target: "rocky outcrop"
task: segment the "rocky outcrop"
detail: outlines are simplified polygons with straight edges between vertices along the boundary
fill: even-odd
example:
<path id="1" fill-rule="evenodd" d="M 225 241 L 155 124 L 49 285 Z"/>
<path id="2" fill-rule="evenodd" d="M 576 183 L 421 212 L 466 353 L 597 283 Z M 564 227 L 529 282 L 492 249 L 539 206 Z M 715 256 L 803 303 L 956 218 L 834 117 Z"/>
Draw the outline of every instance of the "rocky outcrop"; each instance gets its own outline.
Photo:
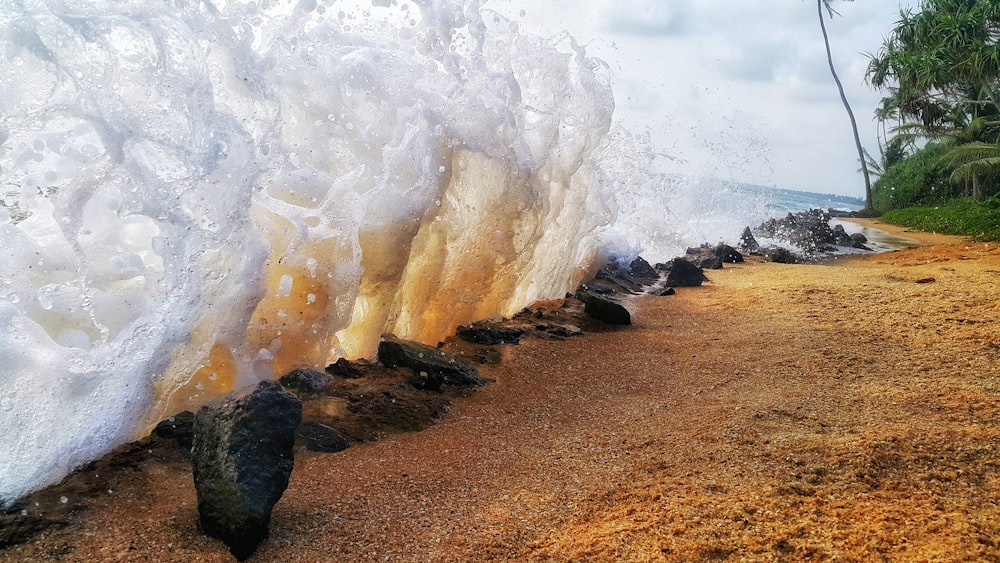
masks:
<path id="1" fill-rule="evenodd" d="M 830 217 L 828 213 L 820 210 L 813 209 L 808 211 L 790 214 L 781 219 L 770 219 L 758 227 L 757 232 L 767 237 L 784 240 L 801 249 L 809 251 L 823 250 L 837 242 L 837 237 L 829 223 Z"/>
<path id="2" fill-rule="evenodd" d="M 837 252 L 836 246 L 855 248 L 870 251 L 871 249 L 864 244 L 868 240 L 860 233 L 848 235 L 842 225 L 830 226 L 831 213 L 815 209 L 789 215 L 781 219 L 770 219 L 758 227 L 756 232 L 764 236 L 786 241 L 803 252 L 806 259 L 825 253 Z"/>
<path id="3" fill-rule="evenodd" d="M 152 431 L 152 435 L 158 437 L 176 441 L 178 445 L 187 450 L 191 449 L 193 442 L 193 432 L 194 414 L 190 411 L 182 411 L 160 422 Z"/>
<path id="4" fill-rule="evenodd" d="M 703 271 L 700 267 L 686 260 L 679 258 L 675 258 L 669 265 L 669 271 L 665 283 L 666 287 L 695 287 L 700 286 L 703 282 L 708 280 Z"/>
<path id="5" fill-rule="evenodd" d="M 323 372 L 312 368 L 296 368 L 281 377 L 279 381 L 286 389 L 292 389 L 301 393 L 315 393 L 327 387 L 331 382 L 330 376 Z"/>
<path id="6" fill-rule="evenodd" d="M 264 381 L 257 386 L 226 395 L 201 408 L 195 416 L 192 462 L 201 528 L 205 533 L 226 543 L 233 555 L 240 560 L 248 558 L 268 533 L 272 509 L 287 487 L 293 464 L 293 450 L 296 429 L 302 417 L 302 405 L 298 398 L 287 392 L 275 381 Z"/>
<path id="7" fill-rule="evenodd" d="M 696 265 L 704 270 L 709 269 L 715 269 L 713 270 L 723 269 L 723 260 L 716 255 L 713 254 L 699 259 Z"/>
<path id="8" fill-rule="evenodd" d="M 785 248 L 781 247 L 775 247 L 764 250 L 764 257 L 770 262 L 788 264 L 794 264 L 800 261 L 796 254 Z"/>
<path id="9" fill-rule="evenodd" d="M 748 225 L 742 232 L 738 246 L 742 249 L 750 253 L 754 253 L 760 251 L 760 246 L 753 234 L 751 229 Z"/>
<path id="10" fill-rule="evenodd" d="M 714 250 L 714 254 L 724 262 L 727 263 L 742 263 L 745 261 L 743 255 L 736 249 L 724 243 L 720 243 Z"/>
<path id="11" fill-rule="evenodd" d="M 621 304 L 606 297 L 588 292 L 579 292 L 578 297 L 584 304 L 584 312 L 590 317 L 608 324 L 617 325 L 627 325 L 631 324 L 631 317 L 629 311 Z"/>
<path id="12" fill-rule="evenodd" d="M 640 256 L 633 259 L 627 268 L 626 271 L 632 278 L 643 282 L 647 285 L 653 283 L 659 279 L 659 275 L 655 269 L 644 259 Z"/>
<path id="13" fill-rule="evenodd" d="M 458 327 L 456 334 L 461 339 L 472 343 L 486 345 L 513 344 L 518 344 L 524 335 L 524 330 L 503 325 L 495 322 L 487 321 L 480 321 L 470 325 Z"/>
<path id="14" fill-rule="evenodd" d="M 594 279 L 584 287 L 591 292 L 603 294 L 623 293 L 638 294 L 643 292 L 645 287 L 656 283 L 659 279 L 659 274 L 648 262 L 641 257 L 636 257 L 628 265 L 623 267 L 617 260 L 611 260 L 601 269 L 595 275 Z"/>
<path id="15" fill-rule="evenodd" d="M 415 388 L 439 391 L 444 386 L 466 387 L 483 385 L 485 381 L 481 378 L 479 372 L 459 359 L 430 346 L 400 339 L 390 334 L 384 334 L 379 345 L 378 352 L 379 361 L 387 367 L 401 367 L 410 369 L 414 375 L 408 380 Z"/>

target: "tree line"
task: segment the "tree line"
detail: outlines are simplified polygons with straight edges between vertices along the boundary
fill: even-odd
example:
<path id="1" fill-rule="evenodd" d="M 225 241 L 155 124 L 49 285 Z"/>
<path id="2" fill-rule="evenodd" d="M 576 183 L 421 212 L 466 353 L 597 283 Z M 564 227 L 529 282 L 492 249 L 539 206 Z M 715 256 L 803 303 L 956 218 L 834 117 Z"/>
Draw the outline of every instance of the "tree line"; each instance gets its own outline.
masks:
<path id="1" fill-rule="evenodd" d="M 867 155 L 864 163 L 880 177 L 873 187 L 874 206 L 883 210 L 938 202 L 961 197 L 983 200 L 1000 193 L 1000 25 L 1000 0 L 923 0 L 918 11 L 903 9 L 878 52 L 869 54 L 866 82 L 884 94 L 875 116 L 884 134 L 877 159 Z"/>

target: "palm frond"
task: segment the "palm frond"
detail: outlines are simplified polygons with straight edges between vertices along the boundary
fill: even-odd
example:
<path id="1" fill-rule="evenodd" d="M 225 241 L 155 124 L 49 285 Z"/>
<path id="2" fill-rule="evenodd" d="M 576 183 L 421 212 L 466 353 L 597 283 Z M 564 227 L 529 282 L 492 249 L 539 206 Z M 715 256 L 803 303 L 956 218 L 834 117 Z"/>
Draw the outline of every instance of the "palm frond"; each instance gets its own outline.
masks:
<path id="1" fill-rule="evenodd" d="M 1000 156 L 976 160 L 962 165 L 956 168 L 951 175 L 950 179 L 953 183 L 970 182 L 974 182 L 979 178 L 986 176 L 994 176 L 1000 173 Z"/>
<path id="2" fill-rule="evenodd" d="M 982 143 L 968 143 L 970 144 L 960 145 L 953 148 L 943 155 L 940 160 L 943 164 L 961 167 L 986 160 L 995 159 L 1000 159 L 1000 145 L 993 145 Z"/>

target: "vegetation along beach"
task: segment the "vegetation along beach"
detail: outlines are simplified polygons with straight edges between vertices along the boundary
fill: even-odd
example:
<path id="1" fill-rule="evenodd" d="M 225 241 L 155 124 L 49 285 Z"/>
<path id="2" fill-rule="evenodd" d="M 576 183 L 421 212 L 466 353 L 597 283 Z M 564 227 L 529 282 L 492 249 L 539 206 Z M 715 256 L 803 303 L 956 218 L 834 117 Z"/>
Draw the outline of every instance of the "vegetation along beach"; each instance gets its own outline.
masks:
<path id="1" fill-rule="evenodd" d="M 159 0 L 138 2 L 37 0 L 0 6 L 0 561 L 816 561 L 1000 561 L 1000 0 L 777 1 L 772 5 L 704 0 L 560 0 L 543 9 L 528 0 Z"/>

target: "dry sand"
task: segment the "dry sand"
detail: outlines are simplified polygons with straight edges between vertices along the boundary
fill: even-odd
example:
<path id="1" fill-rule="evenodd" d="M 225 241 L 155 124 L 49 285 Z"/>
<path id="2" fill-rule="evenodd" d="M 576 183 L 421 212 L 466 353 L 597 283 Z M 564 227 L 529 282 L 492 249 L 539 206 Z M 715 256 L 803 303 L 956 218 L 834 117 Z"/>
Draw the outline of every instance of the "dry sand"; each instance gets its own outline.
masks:
<path id="1" fill-rule="evenodd" d="M 252 561 L 439 561 L 552 560 L 559 561 L 826 560 L 967 561 L 1000 560 L 1000 245 L 928 237 L 929 246 L 821 265 L 787 265 L 753 262 L 708 273 L 712 283 L 668 297 L 639 297 L 630 302 L 635 325 L 559 342 L 532 340 L 504 348 L 502 362 L 483 371 L 497 382 L 456 403 L 440 423 L 419 433 L 397 435 L 336 454 L 300 456 L 289 489 L 274 510 L 271 534 Z M 149 460 L 114 483 L 68 529 L 45 532 L 36 541 L 0 552 L 0 560 L 231 561 L 225 546 L 199 534 L 190 471 L 182 464 Z"/>

